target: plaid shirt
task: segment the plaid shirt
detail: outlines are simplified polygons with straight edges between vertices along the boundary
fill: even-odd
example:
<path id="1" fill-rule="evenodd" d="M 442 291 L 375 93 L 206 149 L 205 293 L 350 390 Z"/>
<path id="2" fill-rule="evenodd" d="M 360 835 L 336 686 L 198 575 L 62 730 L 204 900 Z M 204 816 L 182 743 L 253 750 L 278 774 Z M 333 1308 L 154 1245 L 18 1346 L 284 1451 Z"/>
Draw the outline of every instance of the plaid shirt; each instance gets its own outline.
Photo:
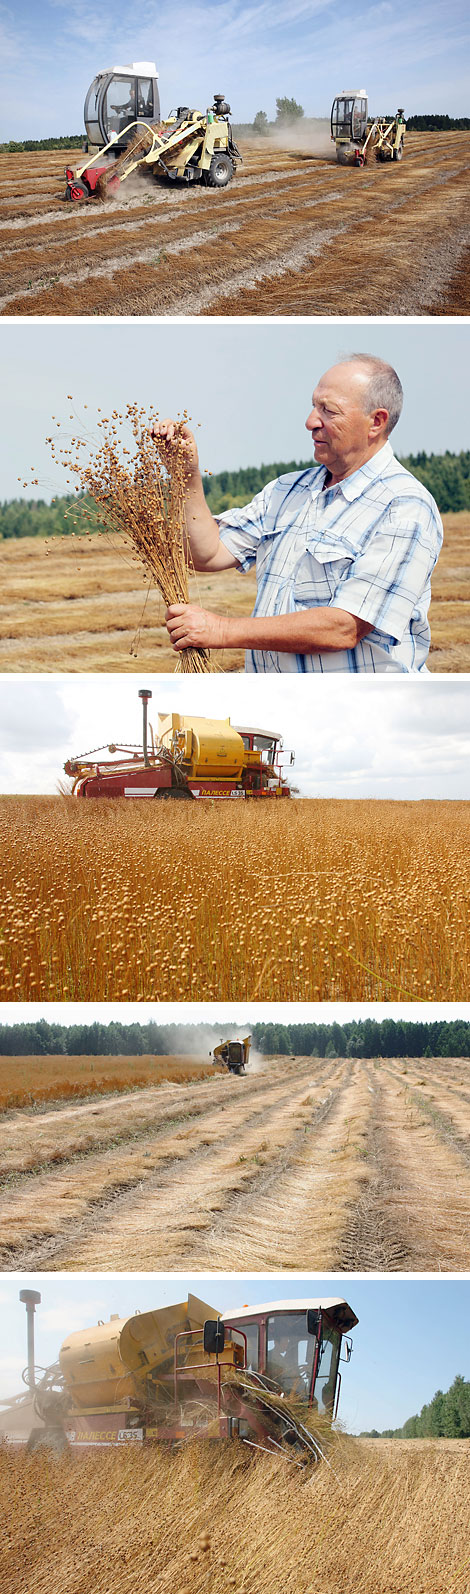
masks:
<path id="1" fill-rule="evenodd" d="M 221 541 L 233 555 L 242 573 L 249 570 L 256 561 L 257 593 L 254 616 L 273 616 L 321 606 L 337 607 L 371 624 L 373 628 L 353 649 L 302 654 L 254 650 L 245 655 L 248 672 L 393 672 L 412 673 L 425 671 L 430 637 L 427 615 L 430 598 L 430 578 L 442 544 L 442 522 L 431 494 L 396 459 L 388 442 L 366 464 L 337 485 L 324 488 L 327 471 L 324 465 L 285 475 L 267 485 L 245 509 L 233 508 L 218 517 Z"/>

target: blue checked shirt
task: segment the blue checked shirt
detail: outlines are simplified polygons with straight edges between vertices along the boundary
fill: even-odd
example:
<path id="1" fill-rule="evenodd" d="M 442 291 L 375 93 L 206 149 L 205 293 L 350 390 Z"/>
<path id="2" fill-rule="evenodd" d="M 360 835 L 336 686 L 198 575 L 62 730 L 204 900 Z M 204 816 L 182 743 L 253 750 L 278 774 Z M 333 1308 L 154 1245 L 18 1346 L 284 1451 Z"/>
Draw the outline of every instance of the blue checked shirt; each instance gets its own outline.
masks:
<path id="1" fill-rule="evenodd" d="M 367 463 L 338 485 L 323 489 L 327 473 L 324 465 L 285 475 L 267 485 L 246 508 L 226 511 L 218 519 L 221 540 L 244 573 L 256 562 L 257 590 L 254 616 L 273 616 L 326 605 L 345 610 L 374 627 L 353 649 L 306 654 L 253 650 L 245 655 L 248 672 L 425 672 L 430 636 L 427 614 L 430 600 L 430 578 L 442 544 L 442 522 L 431 494 L 398 462 L 388 441 Z"/>

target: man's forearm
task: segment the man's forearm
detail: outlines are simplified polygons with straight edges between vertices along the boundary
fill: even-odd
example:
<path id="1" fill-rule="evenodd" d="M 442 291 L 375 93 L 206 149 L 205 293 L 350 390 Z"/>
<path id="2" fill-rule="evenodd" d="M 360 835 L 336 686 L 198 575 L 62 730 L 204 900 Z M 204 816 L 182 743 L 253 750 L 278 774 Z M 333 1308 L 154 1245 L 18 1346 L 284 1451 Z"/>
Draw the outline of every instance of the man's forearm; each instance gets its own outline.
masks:
<path id="1" fill-rule="evenodd" d="M 229 649 L 244 648 L 306 654 L 353 648 L 373 627 L 348 612 L 332 607 L 319 607 L 271 617 L 227 618 L 191 605 L 173 605 L 167 612 L 166 621 L 173 646 L 179 651 L 191 646 L 203 646 Z"/>
<path id="2" fill-rule="evenodd" d="M 198 470 L 189 479 L 186 492 L 185 529 L 187 544 L 194 569 L 201 572 L 222 568 L 229 562 L 229 556 L 220 541 L 218 525 L 210 511 L 205 498 L 201 475 Z"/>
<path id="3" fill-rule="evenodd" d="M 371 627 L 347 612 L 329 607 L 320 607 L 272 617 L 231 618 L 221 622 L 227 627 L 227 639 L 220 645 L 230 648 L 244 647 L 263 650 L 272 648 L 276 651 L 281 651 L 309 654 L 324 651 L 335 651 L 354 647 L 361 638 Z"/>

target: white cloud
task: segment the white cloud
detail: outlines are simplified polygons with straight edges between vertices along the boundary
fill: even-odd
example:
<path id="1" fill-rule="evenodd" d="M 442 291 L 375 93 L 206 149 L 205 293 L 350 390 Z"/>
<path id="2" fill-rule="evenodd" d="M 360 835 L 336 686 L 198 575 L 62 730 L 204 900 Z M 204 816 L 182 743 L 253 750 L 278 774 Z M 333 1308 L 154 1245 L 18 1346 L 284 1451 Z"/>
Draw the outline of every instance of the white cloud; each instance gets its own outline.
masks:
<path id="1" fill-rule="evenodd" d="M 41 1311 L 41 1333 L 51 1333 L 57 1336 L 64 1336 L 96 1322 L 106 1315 L 106 1304 L 102 1297 L 69 1298 L 67 1302 L 61 1301 Z"/>

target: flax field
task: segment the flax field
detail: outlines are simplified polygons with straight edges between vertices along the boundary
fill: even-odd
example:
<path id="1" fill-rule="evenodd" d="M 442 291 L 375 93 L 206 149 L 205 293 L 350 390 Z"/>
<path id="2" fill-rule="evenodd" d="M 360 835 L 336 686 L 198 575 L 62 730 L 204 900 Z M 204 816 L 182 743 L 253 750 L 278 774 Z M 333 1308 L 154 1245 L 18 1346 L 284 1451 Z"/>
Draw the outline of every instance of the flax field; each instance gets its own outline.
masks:
<path id="1" fill-rule="evenodd" d="M 299 1470 L 291 1461 L 247 1453 L 242 1444 L 191 1443 L 172 1453 L 156 1450 L 55 1455 L 42 1451 L 31 1456 L 0 1449 L 0 1488 L 4 1521 L 0 1557 L 2 1587 L 21 1594 L 81 1594 L 92 1587 L 94 1594 L 231 1594 L 419 1594 L 467 1594 L 469 1573 L 470 1495 L 468 1441 L 365 1441 L 340 1438 L 332 1450 L 333 1471 L 326 1465 Z"/>
<path id="2" fill-rule="evenodd" d="M 319 316 L 464 315 L 469 313 L 468 181 L 470 132 L 407 133 L 405 157 L 401 164 L 371 162 L 364 170 L 338 166 L 328 138 L 326 156 L 299 137 L 298 148 L 280 149 L 267 139 L 242 140 L 243 163 L 224 191 L 145 180 L 123 182 L 115 197 L 82 205 L 65 203 L 64 165 L 81 163 L 77 150 L 0 155 L 0 253 L 2 260 L 1 316 L 224 316 L 315 315 Z"/>
<path id="3" fill-rule="evenodd" d="M 466 1001 L 469 970 L 470 807 L 468 803 L 303 800 L 220 803 L 207 800 L 181 805 L 39 797 L 0 798 L 1 909 L 0 914 L 0 999 L 6 1001 L 204 1001 L 223 1000 L 344 1001 Z"/>
<path id="4" fill-rule="evenodd" d="M 71 1084 L 67 1101 L 59 1081 L 56 1099 L 41 1099 L 42 1059 L 30 1058 L 28 1074 L 33 1105 L 4 1111 L 0 1118 L 0 1264 L 4 1271 L 92 1272 L 142 1270 L 207 1272 L 305 1270 L 332 1272 L 465 1272 L 470 1266 L 470 1100 L 466 1059 L 368 1059 L 256 1056 L 244 1078 L 236 1078 L 209 1067 L 209 1077 L 186 1079 L 172 1067 L 173 1059 L 158 1059 L 170 1077 L 137 1088 L 76 1100 L 80 1059 L 69 1058 Z M 26 1076 L 27 1060 L 9 1059 L 12 1083 L 18 1066 Z M 312 1211 L 321 1211 L 321 1224 L 312 1224 Z"/>

